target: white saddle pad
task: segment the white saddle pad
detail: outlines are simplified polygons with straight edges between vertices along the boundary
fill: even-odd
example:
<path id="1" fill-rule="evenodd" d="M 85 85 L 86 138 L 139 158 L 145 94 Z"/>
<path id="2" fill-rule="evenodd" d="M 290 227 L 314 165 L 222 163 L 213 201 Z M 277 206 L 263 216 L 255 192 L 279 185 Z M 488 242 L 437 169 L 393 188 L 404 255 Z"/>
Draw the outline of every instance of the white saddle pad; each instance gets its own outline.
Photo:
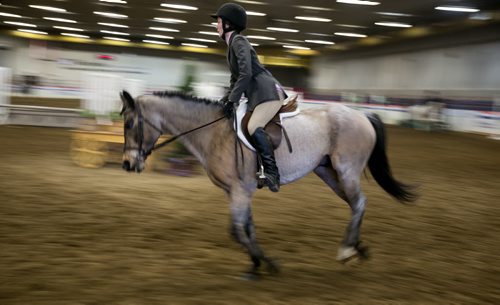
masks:
<path id="1" fill-rule="evenodd" d="M 255 148 L 249 143 L 244 134 L 242 128 L 241 123 L 242 125 L 242 120 L 246 112 L 247 108 L 247 101 L 240 103 L 236 111 L 236 118 L 237 118 L 236 122 L 238 127 L 237 130 L 238 136 L 240 140 L 241 141 L 250 149 L 254 151 L 255 151 Z M 300 113 L 300 109 L 298 108 L 294 112 L 280 113 L 280 121 L 282 124 L 283 120 L 283 119 L 287 118 L 292 117 Z M 237 126 L 233 126 L 234 129 Z M 283 103 L 286 103 L 286 99 L 285 102 Z"/>

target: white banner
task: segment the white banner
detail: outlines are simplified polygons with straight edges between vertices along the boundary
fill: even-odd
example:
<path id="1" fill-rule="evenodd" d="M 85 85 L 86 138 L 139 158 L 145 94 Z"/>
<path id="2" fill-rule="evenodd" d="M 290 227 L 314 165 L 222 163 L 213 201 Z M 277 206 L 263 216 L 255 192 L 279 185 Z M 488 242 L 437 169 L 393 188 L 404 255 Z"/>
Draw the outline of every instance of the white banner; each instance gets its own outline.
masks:
<path id="1" fill-rule="evenodd" d="M 105 73 L 86 72 L 82 75 L 83 95 L 81 108 L 97 115 L 105 116 L 110 114 L 112 112 L 119 112 L 121 109 L 120 91 L 126 90 L 134 97 L 143 94 L 145 90 L 144 81 L 132 79 L 125 79 L 118 75 Z"/>

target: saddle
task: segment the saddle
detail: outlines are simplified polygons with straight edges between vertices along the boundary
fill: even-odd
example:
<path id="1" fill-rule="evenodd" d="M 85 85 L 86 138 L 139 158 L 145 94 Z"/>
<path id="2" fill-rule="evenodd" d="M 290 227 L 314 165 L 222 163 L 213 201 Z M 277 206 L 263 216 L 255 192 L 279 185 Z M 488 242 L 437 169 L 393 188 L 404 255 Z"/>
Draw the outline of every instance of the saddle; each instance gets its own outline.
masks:
<path id="1" fill-rule="evenodd" d="M 297 95 L 292 95 L 284 101 L 283 105 L 276 115 L 272 119 L 264 128 L 270 137 L 274 149 L 278 148 L 281 143 L 283 135 L 284 133 L 288 146 L 290 153 L 291 151 L 291 145 L 285 130 L 281 123 L 281 118 L 293 116 L 299 113 Z M 254 143 L 253 142 L 247 128 L 252 112 L 246 112 L 246 103 L 242 103 L 237 111 L 238 122 L 241 119 L 240 127 L 238 131 L 240 139 L 248 146 L 252 149 L 254 149 L 250 143 Z M 242 138 L 242 134 L 244 135 L 244 139 Z"/>

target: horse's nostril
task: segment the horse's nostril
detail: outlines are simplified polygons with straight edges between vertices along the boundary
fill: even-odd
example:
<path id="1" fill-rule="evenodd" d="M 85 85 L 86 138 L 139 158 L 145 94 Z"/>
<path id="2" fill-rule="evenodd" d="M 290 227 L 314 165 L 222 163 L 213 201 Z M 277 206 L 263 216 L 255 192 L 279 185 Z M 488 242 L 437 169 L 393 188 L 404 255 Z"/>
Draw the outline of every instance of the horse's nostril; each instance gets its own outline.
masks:
<path id="1" fill-rule="evenodd" d="M 123 169 L 129 171 L 130 171 L 130 162 L 128 161 L 123 161 L 122 166 Z"/>

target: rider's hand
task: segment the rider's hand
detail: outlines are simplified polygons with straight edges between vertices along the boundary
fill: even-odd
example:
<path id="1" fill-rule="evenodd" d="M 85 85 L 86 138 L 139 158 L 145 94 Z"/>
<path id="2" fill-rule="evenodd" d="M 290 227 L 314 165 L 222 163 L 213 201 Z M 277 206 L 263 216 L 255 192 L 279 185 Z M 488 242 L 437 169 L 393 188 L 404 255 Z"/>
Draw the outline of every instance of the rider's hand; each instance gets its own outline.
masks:
<path id="1" fill-rule="evenodd" d="M 219 103 L 223 103 L 224 104 L 228 102 L 229 101 L 229 97 L 227 95 L 223 97 L 219 100 Z"/>
<path id="2" fill-rule="evenodd" d="M 231 102 L 228 101 L 227 103 L 226 101 L 223 107 L 223 110 L 224 116 L 230 120 L 231 120 L 234 118 L 235 114 L 236 106 L 235 108 L 235 103 Z"/>

